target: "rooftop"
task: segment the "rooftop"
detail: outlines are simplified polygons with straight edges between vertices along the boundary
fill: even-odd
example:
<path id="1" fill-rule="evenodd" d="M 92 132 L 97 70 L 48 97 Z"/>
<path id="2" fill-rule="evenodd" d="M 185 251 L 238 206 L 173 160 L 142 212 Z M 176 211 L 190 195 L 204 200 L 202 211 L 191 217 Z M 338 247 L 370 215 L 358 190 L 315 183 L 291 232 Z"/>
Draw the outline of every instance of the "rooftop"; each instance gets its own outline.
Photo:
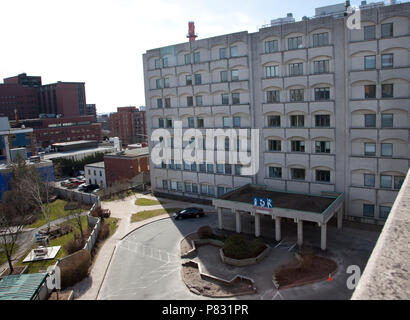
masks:
<path id="1" fill-rule="evenodd" d="M 149 150 L 148 147 L 142 147 L 144 148 L 131 149 L 113 153 L 106 154 L 106 156 L 113 157 L 120 157 L 131 158 L 140 156 L 147 155 L 149 154 Z"/>
<path id="2" fill-rule="evenodd" d="M 91 167 L 104 168 L 104 161 L 100 162 L 92 163 L 85 165 L 85 167 Z"/>
<path id="3" fill-rule="evenodd" d="M 5 276 L 0 282 L 0 300 L 32 300 L 37 294 L 40 288 L 45 281 L 48 274 L 46 273 L 36 273 L 32 274 L 28 274 L 14 275 Z"/>

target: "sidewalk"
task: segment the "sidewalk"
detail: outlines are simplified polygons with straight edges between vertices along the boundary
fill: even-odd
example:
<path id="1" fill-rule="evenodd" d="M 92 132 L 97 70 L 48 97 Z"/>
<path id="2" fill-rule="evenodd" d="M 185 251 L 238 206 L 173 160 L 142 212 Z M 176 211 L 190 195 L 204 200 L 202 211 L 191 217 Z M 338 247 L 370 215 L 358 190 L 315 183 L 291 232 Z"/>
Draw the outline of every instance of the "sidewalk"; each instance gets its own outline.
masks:
<path id="1" fill-rule="evenodd" d="M 174 207 L 180 207 L 182 208 L 191 206 L 192 204 L 188 202 L 175 201 L 167 199 L 162 199 L 147 195 L 137 194 L 126 198 L 122 200 L 118 200 L 109 202 L 102 202 L 102 208 L 111 210 L 111 217 L 119 218 L 118 227 L 115 233 L 103 244 L 94 260 L 89 277 L 88 277 L 70 289 L 74 290 L 75 298 L 81 300 L 94 300 L 98 298 L 98 295 L 103 282 L 116 246 L 127 234 L 140 227 L 158 220 L 169 218 L 168 214 L 159 215 L 149 219 L 133 223 L 130 223 L 131 215 L 140 211 Z M 155 200 L 160 200 L 164 202 L 162 205 L 144 206 L 139 206 L 134 203 L 137 198 L 147 198 Z"/>

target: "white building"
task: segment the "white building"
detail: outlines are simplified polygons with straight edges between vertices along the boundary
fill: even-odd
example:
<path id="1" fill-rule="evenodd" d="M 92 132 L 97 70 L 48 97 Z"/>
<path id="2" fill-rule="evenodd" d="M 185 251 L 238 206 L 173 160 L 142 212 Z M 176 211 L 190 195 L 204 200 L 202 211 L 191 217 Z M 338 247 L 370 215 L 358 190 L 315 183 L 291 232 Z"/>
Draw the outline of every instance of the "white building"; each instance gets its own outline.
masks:
<path id="1" fill-rule="evenodd" d="M 195 199 L 210 200 L 248 183 L 263 185 L 276 190 L 309 194 L 320 194 L 324 192 L 343 192 L 345 196 L 345 217 L 352 220 L 383 224 L 395 199 L 409 167 L 410 79 L 410 3 L 387 5 L 361 10 L 361 29 L 350 29 L 346 27 L 348 16 L 335 14 L 335 6 L 319 10 L 324 16 L 263 28 L 256 33 L 240 32 L 149 50 L 143 56 L 148 135 L 158 128 L 172 128 L 176 120 L 182 120 L 183 132 L 193 127 L 203 132 L 209 128 L 225 128 L 260 129 L 259 172 L 253 176 L 240 176 L 240 168 L 230 165 L 221 165 L 216 162 L 187 165 L 182 162 L 158 165 L 150 164 L 152 190 L 156 193 Z M 149 141 L 150 152 L 155 144 Z"/>
<path id="2" fill-rule="evenodd" d="M 100 187 L 105 188 L 106 186 L 106 181 L 105 170 L 104 161 L 100 162 L 85 165 L 84 169 L 85 173 L 86 183 L 91 184 L 98 184 Z"/>

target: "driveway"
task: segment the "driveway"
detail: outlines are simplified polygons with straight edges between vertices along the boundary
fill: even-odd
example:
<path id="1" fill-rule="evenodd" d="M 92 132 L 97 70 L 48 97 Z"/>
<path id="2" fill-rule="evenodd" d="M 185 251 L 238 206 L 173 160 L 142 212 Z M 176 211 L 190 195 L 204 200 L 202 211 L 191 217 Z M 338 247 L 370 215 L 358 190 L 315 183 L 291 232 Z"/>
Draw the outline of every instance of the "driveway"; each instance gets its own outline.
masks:
<path id="1" fill-rule="evenodd" d="M 180 240 L 186 235 L 197 230 L 200 225 L 208 225 L 217 229 L 217 215 L 212 213 L 198 219 L 175 220 L 167 218 L 149 223 L 132 232 L 118 243 L 97 299 L 131 300 L 158 299 L 208 299 L 194 294 L 187 289 L 181 278 L 181 261 L 179 247 Z M 338 271 L 331 281 L 324 281 L 306 286 L 278 291 L 268 286 L 263 286 L 257 295 L 238 297 L 238 299 L 349 299 L 353 292 L 346 287 L 346 281 L 349 275 L 345 272 L 348 265 L 355 264 L 363 270 L 374 246 L 378 236 L 377 232 L 365 231 L 346 228 L 339 230 L 329 225 L 328 230 L 328 249 L 327 254 L 338 263 L 339 267 Z M 262 236 L 264 241 L 274 247 L 277 243 L 274 239 L 274 224 L 270 218 L 263 221 Z M 320 243 L 320 229 L 316 227 L 305 225 L 304 230 L 305 243 L 313 244 Z M 283 224 L 282 235 L 290 245 L 296 241 L 296 226 L 291 222 L 289 225 Z M 231 230 L 235 230 L 235 217 L 230 213 L 224 213 L 224 228 Z M 287 247 L 279 247 L 272 250 L 272 257 L 288 256 Z M 246 233 L 252 233 L 252 219 L 244 217 L 243 228 Z M 266 268 L 265 277 L 269 283 L 274 268 Z"/>

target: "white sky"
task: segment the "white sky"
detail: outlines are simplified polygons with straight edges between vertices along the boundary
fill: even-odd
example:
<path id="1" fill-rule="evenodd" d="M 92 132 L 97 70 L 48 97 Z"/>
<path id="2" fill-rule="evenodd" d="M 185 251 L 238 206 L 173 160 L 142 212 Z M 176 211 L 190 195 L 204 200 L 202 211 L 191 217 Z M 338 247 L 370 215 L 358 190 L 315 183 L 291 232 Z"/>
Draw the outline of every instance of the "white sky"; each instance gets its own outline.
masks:
<path id="1" fill-rule="evenodd" d="M 41 76 L 44 84 L 60 81 L 72 81 L 85 82 L 87 103 L 96 103 L 98 113 L 116 111 L 117 107 L 132 105 L 139 106 L 145 104 L 142 62 L 142 54 L 150 49 L 185 42 L 188 29 L 188 21 L 194 21 L 199 39 L 224 34 L 243 31 L 256 32 L 258 27 L 267 23 L 272 19 L 285 16 L 290 11 L 298 21 L 304 15 L 313 16 L 315 7 L 345 2 L 341 0 L 287 0 L 210 0 L 206 1 L 192 0 L 152 0 L 146 1 L 122 0 L 0 0 L 0 79 L 16 75 L 25 72 L 29 75 Z M 352 5 L 358 5 L 360 1 L 351 1 Z"/>

